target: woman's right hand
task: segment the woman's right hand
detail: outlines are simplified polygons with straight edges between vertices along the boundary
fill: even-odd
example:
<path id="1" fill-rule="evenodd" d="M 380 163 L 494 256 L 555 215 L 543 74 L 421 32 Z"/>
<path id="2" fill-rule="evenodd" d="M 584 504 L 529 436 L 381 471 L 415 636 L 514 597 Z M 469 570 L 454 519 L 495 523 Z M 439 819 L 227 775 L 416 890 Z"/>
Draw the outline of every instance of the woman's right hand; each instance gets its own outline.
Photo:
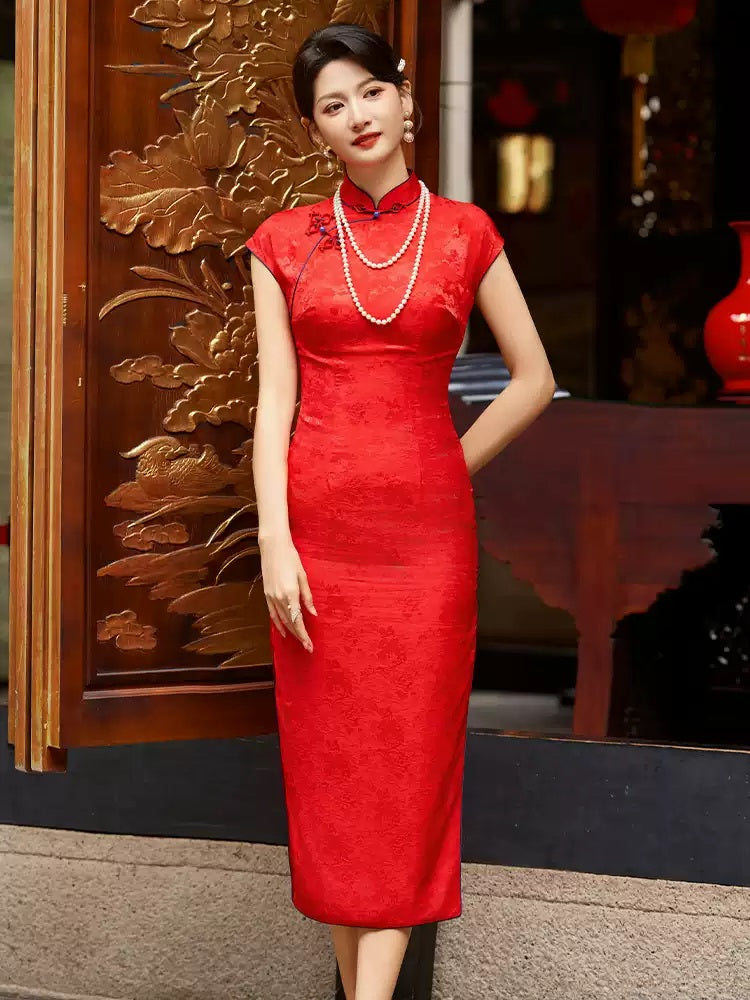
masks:
<path id="1" fill-rule="evenodd" d="M 259 540 L 261 556 L 261 569 L 265 594 L 271 619 L 283 637 L 287 627 L 310 653 L 314 649 L 306 629 L 302 614 L 297 615 L 296 620 L 292 622 L 289 604 L 293 610 L 301 606 L 300 600 L 310 612 L 317 616 L 307 578 L 298 553 L 290 537 Z"/>

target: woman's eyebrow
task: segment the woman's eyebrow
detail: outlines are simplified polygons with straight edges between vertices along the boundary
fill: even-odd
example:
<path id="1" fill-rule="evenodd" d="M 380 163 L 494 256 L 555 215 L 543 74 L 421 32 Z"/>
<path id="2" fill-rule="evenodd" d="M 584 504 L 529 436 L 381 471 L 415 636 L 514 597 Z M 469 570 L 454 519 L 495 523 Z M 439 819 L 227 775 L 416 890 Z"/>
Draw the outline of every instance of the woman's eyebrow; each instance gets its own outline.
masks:
<path id="1" fill-rule="evenodd" d="M 346 97 L 342 92 L 333 92 L 319 97 L 316 103 L 320 103 L 321 101 L 329 99 L 333 97 Z M 374 76 L 370 76 L 361 82 L 358 86 L 360 88 L 373 81 L 378 79 Z"/>

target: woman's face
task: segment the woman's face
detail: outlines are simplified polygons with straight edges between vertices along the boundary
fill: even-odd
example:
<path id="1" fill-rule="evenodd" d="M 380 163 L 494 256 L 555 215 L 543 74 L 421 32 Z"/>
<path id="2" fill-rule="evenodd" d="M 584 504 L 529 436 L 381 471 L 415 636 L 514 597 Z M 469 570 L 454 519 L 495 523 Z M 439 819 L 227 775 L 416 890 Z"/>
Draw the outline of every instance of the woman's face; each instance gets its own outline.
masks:
<path id="1" fill-rule="evenodd" d="M 324 145 L 330 146 L 342 161 L 353 164 L 373 164 L 389 158 L 402 142 L 404 133 L 403 120 L 411 114 L 410 84 L 406 80 L 400 90 L 396 85 L 372 78 L 370 72 L 348 57 L 328 62 L 318 74 L 314 85 L 313 134 L 317 134 Z M 380 133 L 377 139 L 370 145 L 357 145 L 353 142 L 358 136 L 370 132 Z"/>

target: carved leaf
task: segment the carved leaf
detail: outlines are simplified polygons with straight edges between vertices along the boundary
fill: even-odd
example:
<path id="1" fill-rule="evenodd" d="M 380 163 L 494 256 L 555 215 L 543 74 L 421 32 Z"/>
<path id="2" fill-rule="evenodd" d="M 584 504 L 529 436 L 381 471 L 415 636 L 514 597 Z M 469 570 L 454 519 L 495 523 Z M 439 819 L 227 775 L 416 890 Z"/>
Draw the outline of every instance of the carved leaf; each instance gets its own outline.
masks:
<path id="1" fill-rule="evenodd" d="M 221 41 L 228 39 L 235 27 L 247 26 L 252 15 L 250 7 L 253 0 L 147 0 L 142 5 L 136 8 L 131 17 L 135 21 L 151 27 L 163 28 L 164 43 L 178 49 L 183 49 L 193 45 L 206 35 Z"/>
<path id="2" fill-rule="evenodd" d="M 194 431 L 200 422 L 206 422 L 217 426 L 226 422 L 235 422 L 250 430 L 252 426 L 252 419 L 255 408 L 250 397 L 255 385 L 240 372 L 233 372 L 225 374 L 202 377 L 197 385 L 171 407 L 163 422 L 165 428 L 173 432 Z"/>
<path id="3" fill-rule="evenodd" d="M 200 169 L 189 160 L 184 136 L 160 138 L 157 144 L 146 147 L 146 160 L 142 160 L 133 153 L 118 151 L 109 154 L 113 164 L 101 169 L 101 217 L 106 226 L 124 235 L 130 234 L 138 226 L 142 226 L 143 235 L 151 247 L 163 247 L 171 253 L 187 252 L 199 244 L 195 233 L 203 218 L 221 213 L 221 200 L 214 189 L 208 185 Z"/>
<path id="4" fill-rule="evenodd" d="M 377 13 L 387 6 L 387 2 L 375 3 L 358 0 L 338 0 L 331 20 L 337 22 L 359 23 L 369 27 L 373 30 L 378 30 L 378 22 Z"/>

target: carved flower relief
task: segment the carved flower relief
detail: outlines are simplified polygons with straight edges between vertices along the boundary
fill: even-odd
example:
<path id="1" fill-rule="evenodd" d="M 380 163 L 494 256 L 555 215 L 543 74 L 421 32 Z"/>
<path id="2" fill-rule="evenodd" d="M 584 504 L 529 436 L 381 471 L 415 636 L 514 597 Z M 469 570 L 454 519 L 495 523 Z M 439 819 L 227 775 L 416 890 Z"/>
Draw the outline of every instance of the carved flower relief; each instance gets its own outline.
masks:
<path id="1" fill-rule="evenodd" d="M 160 99 L 165 103 L 190 92 L 196 102 L 192 111 L 173 107 L 180 133 L 160 136 L 142 152 L 114 150 L 101 172 L 100 217 L 103 224 L 124 236 L 138 229 L 148 245 L 174 257 L 166 267 L 138 265 L 130 268 L 145 284 L 118 293 L 100 308 L 99 318 L 124 305 L 155 296 L 189 303 L 183 322 L 164 329 L 163 341 L 171 351 L 126 358 L 109 370 L 119 384 L 145 382 L 171 393 L 158 433 L 119 454 L 137 462 L 132 477 L 103 498 L 107 506 L 137 514 L 113 526 L 127 555 L 99 568 L 96 575 L 121 580 L 125 586 L 146 586 L 152 600 L 169 600 L 168 611 L 190 617 L 200 637 L 183 648 L 213 658 L 221 666 L 255 666 L 265 661 L 260 641 L 266 634 L 262 588 L 258 588 L 256 528 L 245 520 L 256 515 L 251 460 L 257 393 L 257 355 L 252 288 L 242 252 L 245 240 L 269 214 L 304 203 L 310 208 L 310 223 L 326 248 L 338 246 L 332 213 L 320 213 L 318 202 L 330 194 L 333 169 L 322 153 L 307 145 L 294 109 L 290 62 L 298 44 L 312 29 L 339 19 L 377 25 L 376 13 L 387 0 L 270 0 L 143 0 L 130 16 L 133 21 L 161 30 L 162 43 L 181 52 L 169 73 L 178 80 Z M 114 640 L 120 649 L 153 648 L 157 632 L 126 607 L 99 622 L 98 641 Z M 247 431 L 247 437 L 225 458 L 212 445 L 183 440 L 203 424 L 219 427 L 232 423 Z M 236 256 L 237 276 L 201 254 L 185 261 L 181 255 L 213 246 L 228 263 Z M 158 62 L 111 69 L 163 74 L 165 66 Z M 225 574 L 240 563 L 245 568 L 241 582 L 225 583 Z M 206 538 L 202 518 L 216 515 L 223 518 Z M 250 121 L 231 119 L 237 111 L 247 112 Z"/>
<path id="2" fill-rule="evenodd" d="M 254 314 L 250 308 L 251 289 L 246 286 L 242 289 L 243 301 L 229 303 L 226 310 L 224 323 L 215 333 L 210 344 L 210 352 L 217 370 L 228 373 L 237 371 L 248 377 L 251 370 L 257 363 L 257 351 L 255 343 L 255 331 Z"/>
<path id="3" fill-rule="evenodd" d="M 138 22 L 165 29 L 163 33 L 164 43 L 183 50 L 206 36 L 219 41 L 227 39 L 236 27 L 246 27 L 250 22 L 252 15 L 251 5 L 254 0 L 148 0 L 136 9 L 131 17 Z"/>
<path id="4" fill-rule="evenodd" d="M 193 432 L 199 423 L 206 422 L 215 425 L 233 421 L 250 430 L 257 389 L 254 374 L 257 361 L 251 286 L 247 284 L 243 287 L 241 300 L 213 299 L 203 292 L 207 305 L 214 305 L 211 310 L 195 309 L 187 313 L 184 324 L 175 325 L 170 336 L 171 345 L 188 360 L 177 363 L 166 361 L 158 354 L 127 358 L 110 369 L 112 377 L 124 385 L 149 379 L 155 387 L 173 389 L 187 387 L 187 391 L 176 398 L 163 420 L 163 427 L 174 432 Z M 157 270 L 154 276 L 168 278 L 169 274 Z"/>

